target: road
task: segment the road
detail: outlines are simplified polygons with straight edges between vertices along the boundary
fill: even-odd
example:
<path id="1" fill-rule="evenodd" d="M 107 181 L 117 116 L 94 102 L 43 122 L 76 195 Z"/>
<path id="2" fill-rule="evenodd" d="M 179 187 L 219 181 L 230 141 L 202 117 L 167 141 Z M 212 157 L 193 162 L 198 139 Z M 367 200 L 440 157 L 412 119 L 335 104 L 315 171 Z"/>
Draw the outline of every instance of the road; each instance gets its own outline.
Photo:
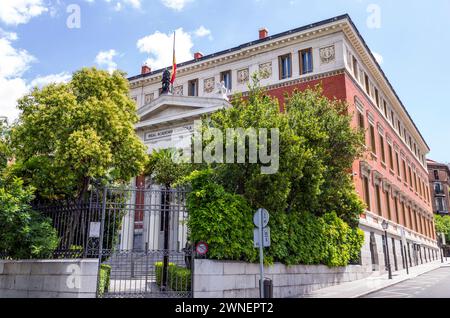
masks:
<path id="1" fill-rule="evenodd" d="M 384 289 L 380 291 L 364 296 L 363 298 L 450 298 L 450 266 L 446 266 L 433 271 Z"/>

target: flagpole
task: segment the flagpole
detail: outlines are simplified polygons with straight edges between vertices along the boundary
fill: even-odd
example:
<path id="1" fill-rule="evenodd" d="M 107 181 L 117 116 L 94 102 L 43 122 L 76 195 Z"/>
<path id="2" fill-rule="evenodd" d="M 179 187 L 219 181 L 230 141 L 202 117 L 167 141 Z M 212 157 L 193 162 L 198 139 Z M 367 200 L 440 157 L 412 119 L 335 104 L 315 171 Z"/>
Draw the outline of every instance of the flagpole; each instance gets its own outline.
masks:
<path id="1" fill-rule="evenodd" d="M 173 80 L 171 84 L 172 84 L 172 88 L 171 89 L 173 95 L 174 89 L 174 80 L 175 80 L 174 76 L 176 76 L 175 71 L 176 73 L 176 58 L 175 53 L 176 35 L 176 30 L 174 30 L 173 43 L 173 57 L 172 74 L 172 78 Z"/>

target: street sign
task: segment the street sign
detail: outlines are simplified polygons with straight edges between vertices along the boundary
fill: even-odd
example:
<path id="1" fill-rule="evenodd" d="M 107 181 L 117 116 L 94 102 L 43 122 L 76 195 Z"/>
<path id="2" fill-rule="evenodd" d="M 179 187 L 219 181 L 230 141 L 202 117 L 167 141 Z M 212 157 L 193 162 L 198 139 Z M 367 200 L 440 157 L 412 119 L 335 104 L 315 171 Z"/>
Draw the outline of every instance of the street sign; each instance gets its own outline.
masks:
<path id="1" fill-rule="evenodd" d="M 206 254 L 208 251 L 208 244 L 204 242 L 199 242 L 196 246 L 196 252 L 200 255 L 206 255 Z"/>
<path id="2" fill-rule="evenodd" d="M 101 223 L 99 222 L 90 222 L 89 231 L 89 238 L 100 238 L 100 229 Z"/>
<path id="3" fill-rule="evenodd" d="M 443 233 L 441 233 L 442 245 L 446 245 L 446 241 L 445 234 Z"/>
<path id="4" fill-rule="evenodd" d="M 259 228 L 261 226 L 260 221 L 260 212 L 262 212 L 263 218 L 263 227 L 265 227 L 268 225 L 269 221 L 269 213 L 267 210 L 263 209 L 258 209 L 258 211 L 254 214 L 253 221 L 255 226 Z"/>
<path id="5" fill-rule="evenodd" d="M 263 247 L 270 247 L 271 242 L 270 235 L 270 229 L 269 227 L 265 227 L 263 230 Z M 254 231 L 254 246 L 255 248 L 259 248 L 260 240 L 260 230 L 259 228 L 255 228 Z"/>

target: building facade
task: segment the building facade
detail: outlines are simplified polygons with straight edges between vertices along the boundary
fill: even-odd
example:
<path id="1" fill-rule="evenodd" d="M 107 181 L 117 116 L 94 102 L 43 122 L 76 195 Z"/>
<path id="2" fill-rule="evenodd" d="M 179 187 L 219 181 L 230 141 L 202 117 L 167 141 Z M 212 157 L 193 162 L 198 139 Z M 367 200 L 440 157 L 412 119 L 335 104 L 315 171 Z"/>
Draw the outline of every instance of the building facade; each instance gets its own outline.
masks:
<path id="1" fill-rule="evenodd" d="M 247 85 L 253 73 L 260 72 L 262 86 L 283 105 L 284 94 L 321 84 L 325 96 L 331 99 L 335 98 L 349 103 L 348 111 L 353 117 L 353 126 L 364 131 L 366 151 L 363 157 L 353 163 L 353 173 L 356 190 L 367 205 L 367 210 L 360 218 L 360 227 L 365 233 L 366 240 L 361 255 L 361 265 L 366 266 L 368 271 L 385 272 L 387 253 L 389 253 L 393 271 L 437 259 L 438 255 L 426 156 L 430 149 L 349 16 L 344 15 L 272 36 L 265 29 L 261 29 L 257 40 L 220 52 L 205 56 L 196 52 L 193 60 L 179 64 L 173 95 L 188 99 L 197 98 L 201 101 L 210 98 L 217 98 L 219 86 L 225 87 L 229 95 L 247 92 Z M 162 70 L 151 71 L 150 66 L 143 66 L 141 74 L 130 78 L 131 96 L 136 102 L 140 111 L 151 108 L 152 103 L 159 103 Z M 162 122 L 155 126 L 145 121 L 152 120 L 141 116 L 141 122 L 137 127 L 138 134 L 151 150 L 155 142 L 171 142 L 169 136 L 158 136 Z M 387 243 L 381 225 L 383 221 L 389 222 Z M 169 113 L 177 110 L 169 105 L 163 109 Z M 145 136 L 154 136 L 158 137 L 152 141 Z M 141 178 L 137 182 L 146 182 Z M 165 127 L 172 127 L 170 122 Z"/>
<path id="2" fill-rule="evenodd" d="M 432 201 L 433 209 L 434 213 L 442 215 L 449 215 L 450 197 L 449 199 L 450 189 L 450 169 L 449 165 L 441 163 L 436 162 L 432 160 L 427 160 Z"/>

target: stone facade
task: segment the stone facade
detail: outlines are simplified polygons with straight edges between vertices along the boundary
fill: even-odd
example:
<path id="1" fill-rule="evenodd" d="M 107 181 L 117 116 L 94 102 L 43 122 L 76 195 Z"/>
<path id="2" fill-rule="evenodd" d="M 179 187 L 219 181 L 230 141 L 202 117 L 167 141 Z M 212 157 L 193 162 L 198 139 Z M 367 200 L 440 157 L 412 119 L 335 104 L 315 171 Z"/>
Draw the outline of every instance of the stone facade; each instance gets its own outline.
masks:
<path id="1" fill-rule="evenodd" d="M 352 167 L 353 178 L 356 190 L 367 205 L 365 213 L 361 215 L 360 224 L 366 235 L 366 242 L 362 251 L 361 262 L 379 272 L 385 272 L 384 250 L 381 224 L 384 220 L 389 222 L 388 237 L 389 253 L 397 255 L 390 260 L 397 261 L 397 268 L 401 268 L 401 243 L 409 247 L 411 264 L 422 255 L 424 263 L 431 258 L 431 254 L 436 255 L 438 250 L 434 223 L 432 201 L 428 179 L 427 163 L 425 157 L 430 150 L 426 142 L 351 20 L 349 16 L 341 16 L 265 38 L 179 65 L 178 70 L 177 85 L 187 86 L 189 81 L 196 80 L 200 83 L 198 98 L 209 98 L 215 95 L 214 83 L 218 83 L 222 72 L 231 72 L 231 94 L 241 93 L 245 96 L 248 90 L 246 80 L 247 74 L 263 71 L 260 83 L 268 94 L 279 99 L 281 111 L 285 102 L 285 93 L 290 94 L 295 90 L 304 90 L 309 87 L 321 86 L 326 97 L 346 102 L 349 106 L 348 113 L 352 115 L 352 126 L 365 132 L 365 153 L 362 159 L 355 161 Z M 156 72 L 130 78 L 131 96 L 136 98 L 139 110 L 150 106 L 143 103 L 145 94 L 154 93 L 157 98 L 161 77 L 160 72 Z M 312 71 L 304 75 L 301 71 L 301 52 L 310 49 L 312 60 Z M 280 57 L 291 56 L 291 74 L 286 78 L 281 76 Z M 138 125 L 137 130 L 140 135 L 142 126 Z"/>
<path id="2" fill-rule="evenodd" d="M 62 260 L 32 260 L 6 261 L 0 260 L 0 298 L 96 298 L 96 293 L 98 266 L 98 260 L 89 260 L 66 259 Z"/>

